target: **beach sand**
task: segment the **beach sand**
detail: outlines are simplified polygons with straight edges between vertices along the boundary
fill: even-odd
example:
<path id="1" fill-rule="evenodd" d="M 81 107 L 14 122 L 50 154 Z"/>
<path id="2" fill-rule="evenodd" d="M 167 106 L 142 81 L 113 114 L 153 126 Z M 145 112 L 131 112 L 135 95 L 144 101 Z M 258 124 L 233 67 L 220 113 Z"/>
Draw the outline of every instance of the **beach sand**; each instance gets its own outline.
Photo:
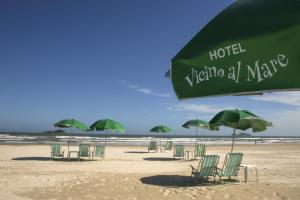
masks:
<path id="1" fill-rule="evenodd" d="M 197 166 L 199 160 L 189 161 L 173 160 L 171 151 L 160 153 L 147 153 L 147 147 L 129 147 L 115 146 L 106 148 L 106 157 L 104 161 L 49 161 L 50 149 L 49 145 L 0 145 L 0 200 L 39 199 L 49 200 L 60 199 L 72 200 L 77 199 L 107 199 L 116 200 L 179 199 L 230 199 L 277 200 L 300 199 L 300 144 L 260 144 L 258 145 L 235 145 L 235 151 L 244 153 L 243 163 L 257 166 L 259 180 L 258 184 L 252 170 L 250 170 L 248 183 L 240 182 L 226 183 L 212 182 L 195 184 L 190 181 L 191 165 Z M 226 153 L 230 150 L 230 146 L 207 146 L 207 154 L 220 154 L 219 168 L 222 166 Z M 243 169 L 239 174 L 241 182 L 243 179 Z"/>

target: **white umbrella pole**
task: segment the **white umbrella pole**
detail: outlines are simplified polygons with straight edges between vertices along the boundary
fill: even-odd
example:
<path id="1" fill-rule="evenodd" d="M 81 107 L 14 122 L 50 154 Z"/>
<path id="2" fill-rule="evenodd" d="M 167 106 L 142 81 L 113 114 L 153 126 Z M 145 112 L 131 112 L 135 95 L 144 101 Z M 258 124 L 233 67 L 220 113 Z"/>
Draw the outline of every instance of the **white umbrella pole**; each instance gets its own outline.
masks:
<path id="1" fill-rule="evenodd" d="M 197 125 L 195 138 L 194 149 L 195 151 L 196 149 L 197 138 L 198 132 L 198 125 Z"/>
<path id="2" fill-rule="evenodd" d="M 234 131 L 233 132 L 233 136 L 231 148 L 231 154 L 233 152 L 233 148 L 235 136 L 235 129 L 233 129 Z"/>

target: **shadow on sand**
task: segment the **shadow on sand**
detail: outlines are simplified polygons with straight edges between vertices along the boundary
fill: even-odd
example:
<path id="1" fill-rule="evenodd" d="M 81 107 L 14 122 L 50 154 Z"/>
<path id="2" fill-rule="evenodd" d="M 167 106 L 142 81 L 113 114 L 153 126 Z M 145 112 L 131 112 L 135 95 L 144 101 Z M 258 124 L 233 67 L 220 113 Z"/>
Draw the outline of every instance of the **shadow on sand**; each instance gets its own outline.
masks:
<path id="1" fill-rule="evenodd" d="M 156 157 L 146 157 L 148 158 L 143 158 L 144 160 L 149 161 L 177 161 L 181 159 L 176 158 L 170 158 Z"/>
<path id="2" fill-rule="evenodd" d="M 217 182 L 209 181 L 208 180 L 204 180 L 201 182 L 196 182 L 191 180 L 190 176 L 170 175 L 155 175 L 157 176 L 144 177 L 139 180 L 144 184 L 159 186 L 168 187 L 184 187 L 203 186 L 212 186 L 220 183 Z"/>
<path id="3" fill-rule="evenodd" d="M 15 157 L 17 158 L 12 158 L 12 160 L 25 161 L 49 161 L 50 159 L 50 157 Z"/>
<path id="4" fill-rule="evenodd" d="M 141 154 L 148 153 L 147 151 L 126 151 L 125 153 L 137 154 Z"/>
<path id="5" fill-rule="evenodd" d="M 82 159 L 78 160 L 77 158 L 70 158 L 70 160 L 66 159 L 68 158 L 61 159 L 63 158 L 55 158 L 51 160 L 50 159 L 50 157 L 15 157 L 17 158 L 13 158 L 10 160 L 24 161 L 60 161 L 71 162 L 75 161 L 77 162 L 81 161 L 79 162 L 86 161 L 84 162 L 89 161 L 98 161 L 96 160 L 92 160 Z"/>

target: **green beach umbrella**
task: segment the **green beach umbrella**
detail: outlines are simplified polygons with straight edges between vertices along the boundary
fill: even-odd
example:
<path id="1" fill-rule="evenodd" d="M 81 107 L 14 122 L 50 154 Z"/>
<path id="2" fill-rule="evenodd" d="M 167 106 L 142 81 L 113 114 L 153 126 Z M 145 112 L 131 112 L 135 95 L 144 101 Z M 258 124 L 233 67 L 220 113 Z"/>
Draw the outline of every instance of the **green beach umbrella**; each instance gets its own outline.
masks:
<path id="1" fill-rule="evenodd" d="M 82 131 L 89 131 L 89 128 L 83 123 L 74 119 L 67 119 L 59 121 L 53 125 L 56 127 L 63 128 L 71 128 L 71 132 L 72 132 L 72 128 L 76 128 Z M 69 142 L 68 144 L 68 153 L 69 151 Z"/>
<path id="2" fill-rule="evenodd" d="M 116 121 L 109 119 L 101 119 L 103 120 L 98 120 L 91 125 L 90 128 L 91 130 L 95 130 L 100 131 L 110 130 L 114 132 L 124 133 L 125 131 L 125 127 L 120 123 Z"/>
<path id="3" fill-rule="evenodd" d="M 76 128 L 82 131 L 87 131 L 89 130 L 87 126 L 81 122 L 74 119 L 64 119 L 66 120 L 62 120 L 54 124 L 55 127 L 64 128 Z"/>
<path id="4" fill-rule="evenodd" d="M 300 81 L 299 77 L 300 69 L 300 36 L 300 0 L 240 0 L 234 1 L 231 5 L 227 7 L 214 18 L 179 51 L 176 56 L 172 58 L 170 70 L 164 75 L 170 78 L 175 92 L 179 99 L 184 99 L 209 96 L 254 94 L 268 91 L 299 90 L 300 86 Z"/>
<path id="5" fill-rule="evenodd" d="M 225 126 L 232 128 L 233 128 L 233 137 L 232 141 L 231 152 L 233 151 L 233 147 L 235 135 L 235 130 L 237 129 L 242 130 L 246 130 L 252 128 L 253 133 L 254 132 L 261 132 L 267 129 L 267 127 L 273 126 L 272 125 L 272 123 L 263 119 L 247 110 L 240 110 L 237 109 L 233 110 L 224 110 L 220 112 L 211 119 L 209 123 L 212 127 Z"/>
<path id="6" fill-rule="evenodd" d="M 149 130 L 152 132 L 171 132 L 172 130 L 172 129 L 168 127 L 163 125 L 158 125 L 160 126 L 156 126 Z"/>
<path id="7" fill-rule="evenodd" d="M 162 125 L 157 125 L 159 126 L 156 126 L 150 129 L 151 132 L 164 133 L 174 131 L 172 129 L 166 126 Z M 160 147 L 161 145 L 161 137 L 160 139 Z"/>
<path id="8" fill-rule="evenodd" d="M 210 126 L 208 122 L 198 119 L 193 119 L 195 120 L 190 120 L 183 124 L 182 127 L 189 129 L 191 127 L 196 127 L 195 142 L 195 147 L 196 149 L 196 145 L 198 133 L 198 129 L 199 127 L 202 128 L 210 130 L 216 130 L 220 129 L 216 126 Z"/>
<path id="9" fill-rule="evenodd" d="M 125 127 L 120 123 L 116 121 L 109 119 L 101 119 L 103 120 L 98 120 L 91 125 L 90 128 L 91 130 L 104 131 L 109 130 L 113 132 L 125 133 Z M 105 139 L 105 145 L 106 143 L 107 136 Z"/>

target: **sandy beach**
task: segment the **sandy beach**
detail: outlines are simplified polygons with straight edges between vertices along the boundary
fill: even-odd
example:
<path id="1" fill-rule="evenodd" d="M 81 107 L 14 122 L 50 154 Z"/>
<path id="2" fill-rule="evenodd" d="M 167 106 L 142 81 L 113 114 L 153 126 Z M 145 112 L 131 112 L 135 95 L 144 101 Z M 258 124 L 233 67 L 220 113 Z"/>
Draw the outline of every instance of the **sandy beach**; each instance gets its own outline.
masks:
<path id="1" fill-rule="evenodd" d="M 191 165 L 197 166 L 199 160 L 184 161 L 180 160 L 173 160 L 171 151 L 159 153 L 147 153 L 147 147 L 129 147 L 115 146 L 106 148 L 106 157 L 104 161 L 49 161 L 50 149 L 49 145 L 0 145 L 0 199 L 4 200 L 33 199 L 65 199 L 69 200 L 78 199 L 109 199 L 113 200 L 164 199 L 258 199 L 265 200 L 300 199 L 300 144 L 270 144 L 260 145 L 235 145 L 235 151 L 244 153 L 243 163 L 250 165 L 257 165 L 259 180 L 258 184 L 252 170 L 250 170 L 249 183 L 243 183 L 243 170 L 239 170 L 241 182 L 227 183 L 212 182 L 195 184 L 190 181 Z M 220 154 L 219 168 L 221 167 L 226 154 L 229 150 L 230 146 L 207 146 L 207 154 Z"/>

